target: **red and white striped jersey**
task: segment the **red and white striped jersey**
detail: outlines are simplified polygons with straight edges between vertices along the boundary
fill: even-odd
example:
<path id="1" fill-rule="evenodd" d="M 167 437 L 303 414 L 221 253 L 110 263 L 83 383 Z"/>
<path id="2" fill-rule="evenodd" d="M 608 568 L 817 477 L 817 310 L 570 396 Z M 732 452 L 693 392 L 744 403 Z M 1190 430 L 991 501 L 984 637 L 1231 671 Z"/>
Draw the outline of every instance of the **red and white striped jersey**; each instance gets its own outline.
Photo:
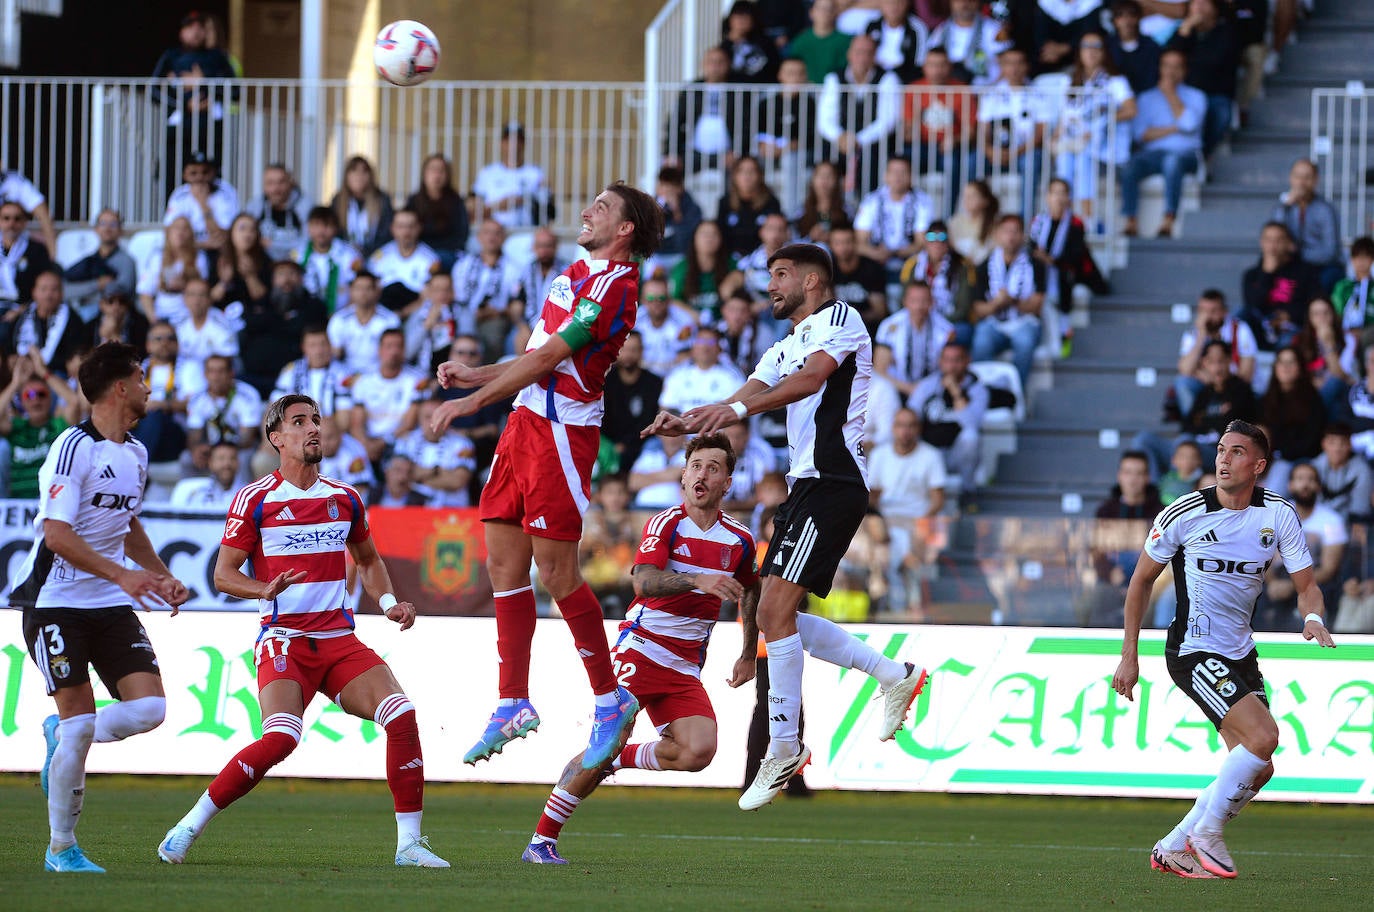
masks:
<path id="1" fill-rule="evenodd" d="M 322 476 L 307 490 L 302 490 L 275 472 L 240 489 L 231 502 L 222 543 L 249 553 L 249 573 L 258 581 L 269 581 L 284 571 L 306 571 L 307 580 L 290 586 L 272 600 L 259 600 L 262 631 L 274 636 L 340 636 L 354 628 L 353 614 L 345 606 L 346 544 L 366 541 L 370 534 L 363 500 L 353 487 Z"/>
<path id="2" fill-rule="evenodd" d="M 609 260 L 593 260 L 576 262 L 553 281 L 525 351 L 538 350 L 552 335 L 564 334 L 574 348 L 573 353 L 558 364 L 549 375 L 522 389 L 514 402 L 556 423 L 599 427 L 604 409 L 602 398 L 606 374 L 615 361 L 626 336 L 636 323 L 640 267 L 633 263 Z"/>
<path id="3" fill-rule="evenodd" d="M 718 513 L 717 521 L 707 530 L 700 529 L 681 504 L 656 514 L 647 522 L 634 562 L 681 573 L 733 575 L 746 589 L 757 583 L 756 545 L 747 527 L 723 512 Z M 721 599 L 694 588 L 691 592 L 665 596 L 636 597 L 620 629 L 638 634 L 645 642 L 636 642 L 634 648 L 668 669 L 698 677 L 712 630 L 720 614 Z"/>

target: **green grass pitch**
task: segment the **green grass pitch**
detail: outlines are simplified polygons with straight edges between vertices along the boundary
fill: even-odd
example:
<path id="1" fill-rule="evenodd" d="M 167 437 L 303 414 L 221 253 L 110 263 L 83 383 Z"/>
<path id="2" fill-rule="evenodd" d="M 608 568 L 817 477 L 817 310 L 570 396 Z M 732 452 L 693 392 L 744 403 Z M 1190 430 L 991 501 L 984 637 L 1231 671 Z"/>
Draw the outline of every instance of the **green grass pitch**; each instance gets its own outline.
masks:
<path id="1" fill-rule="evenodd" d="M 1374 808 L 1253 804 L 1228 829 L 1228 840 L 1242 873 L 1236 881 L 1182 881 L 1149 870 L 1148 849 L 1186 810 L 1184 802 L 905 794 L 820 793 L 808 800 L 783 798 L 757 814 L 738 811 L 733 792 L 606 787 L 580 808 L 559 842 L 567 867 L 536 867 L 518 862 L 548 790 L 531 786 L 434 785 L 427 791 L 425 827 L 435 849 L 454 864 L 451 870 L 396 869 L 392 864 L 394 833 L 389 794 L 382 783 L 269 780 L 215 821 L 180 868 L 157 860 L 155 845 L 206 785 L 203 779 L 91 776 L 79 837 L 88 855 L 111 871 L 105 876 L 47 874 L 40 869 L 47 830 L 45 804 L 34 776 L 0 776 L 0 908 L 10 912 L 112 912 L 149 909 L 194 912 L 457 910 L 790 910 L 1066 910 L 1070 909 L 1369 910 L 1374 894 Z"/>

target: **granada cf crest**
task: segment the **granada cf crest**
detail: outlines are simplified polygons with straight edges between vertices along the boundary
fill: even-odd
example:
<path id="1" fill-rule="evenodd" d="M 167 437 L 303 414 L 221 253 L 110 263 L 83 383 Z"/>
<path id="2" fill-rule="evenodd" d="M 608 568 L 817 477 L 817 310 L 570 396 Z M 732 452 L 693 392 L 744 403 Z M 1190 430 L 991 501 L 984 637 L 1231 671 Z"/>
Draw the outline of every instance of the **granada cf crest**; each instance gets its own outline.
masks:
<path id="1" fill-rule="evenodd" d="M 339 517 L 339 509 L 334 497 L 327 498 L 326 504 L 328 516 L 332 520 L 337 520 Z"/>
<path id="2" fill-rule="evenodd" d="M 731 557 L 731 550 L 729 546 L 721 546 L 720 563 L 722 569 L 727 569 L 730 567 Z"/>
<path id="3" fill-rule="evenodd" d="M 469 521 L 451 513 L 435 520 L 433 530 L 425 539 L 420 570 L 421 583 L 426 591 L 446 596 L 455 595 L 476 583 L 478 567 L 471 544 L 475 537 Z"/>
<path id="4" fill-rule="evenodd" d="M 274 657 L 274 670 L 278 673 L 284 673 L 287 669 L 287 658 L 283 655 L 278 655 Z"/>

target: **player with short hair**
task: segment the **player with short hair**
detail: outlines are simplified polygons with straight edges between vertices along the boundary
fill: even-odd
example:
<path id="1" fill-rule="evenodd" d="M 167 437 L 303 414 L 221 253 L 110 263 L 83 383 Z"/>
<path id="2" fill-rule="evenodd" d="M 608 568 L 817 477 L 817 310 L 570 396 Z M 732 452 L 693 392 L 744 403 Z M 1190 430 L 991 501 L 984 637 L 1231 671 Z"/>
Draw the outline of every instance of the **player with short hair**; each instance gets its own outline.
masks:
<path id="1" fill-rule="evenodd" d="M 1299 611 L 1305 615 L 1303 637 L 1326 647 L 1335 645 L 1324 623 L 1324 604 L 1298 514 L 1290 502 L 1256 484 L 1267 467 L 1271 447 L 1264 431 L 1246 422 L 1235 419 L 1217 444 L 1216 485 L 1186 495 L 1173 502 L 1155 519 L 1126 595 L 1122 658 L 1113 677 L 1113 689 L 1130 700 L 1139 677 L 1138 636 L 1152 585 L 1167 565 L 1172 565 L 1179 604 L 1166 638 L 1165 655 L 1170 677 L 1198 706 L 1219 731 L 1229 750 L 1216 779 L 1202 791 L 1190 813 L 1151 851 L 1152 868 L 1186 878 L 1236 877 L 1236 866 L 1222 838 L 1222 830 L 1272 777 L 1279 730 L 1269 708 L 1250 624 L 1255 604 L 1264 589 L 1264 574 L 1278 551 L 1297 591 Z"/>
<path id="2" fill-rule="evenodd" d="M 262 625 L 255 646 L 263 736 L 236 754 L 180 822 L 170 829 L 156 850 L 164 862 L 183 864 L 193 843 L 216 814 L 247 793 L 274 767 L 293 752 L 302 735 L 304 709 L 318 691 L 349 713 L 374 722 L 387 733 L 386 776 L 394 801 L 397 826 L 396 866 L 447 868 L 450 864 L 433 853 L 420 831 L 424 785 L 423 762 L 415 710 L 386 662 L 356 637 L 345 586 L 346 558 L 351 558 L 364 589 L 404 632 L 416 621 L 416 607 L 394 597 L 388 572 L 372 539 L 363 500 L 354 488 L 321 475 L 321 419 L 317 404 L 308 396 L 292 393 L 273 402 L 264 421 L 264 435 L 281 457 L 281 468 L 240 489 L 230 506 L 214 576 L 215 587 L 224 594 L 258 601 Z M 240 569 L 249 560 L 252 577 Z"/>
<path id="3" fill-rule="evenodd" d="M 556 849 L 559 833 L 573 811 L 609 775 L 621 768 L 698 771 L 709 765 L 716 751 L 717 727 L 713 706 L 699 677 L 709 639 L 723 602 L 737 602 L 743 625 L 744 652 L 736 661 L 728 683 L 735 688 L 753 679 L 756 667 L 758 579 L 755 563 L 755 543 L 747 528 L 721 510 L 721 502 L 730 488 L 736 457 L 725 434 L 700 435 L 687 444 L 686 466 L 681 479 L 684 502 L 652 516 L 646 523 L 632 570 L 636 597 L 628 611 L 612 654 L 619 680 L 639 701 L 660 733 L 660 740 L 625 745 L 615 757 L 596 769 L 584 769 L 580 755 L 569 762 L 548 800 L 522 860 L 531 863 L 566 864 Z"/>
<path id="4" fill-rule="evenodd" d="M 890 660 L 834 624 L 799 630 L 799 606 L 809 594 L 828 595 L 840 560 L 865 517 L 869 495 L 862 441 L 871 363 L 871 341 L 859 312 L 833 297 L 833 265 L 829 254 L 818 245 L 798 243 L 782 247 L 769 259 L 769 291 L 774 319 L 789 319 L 794 329 L 767 351 L 746 383 L 725 402 L 695 408 L 680 417 L 661 411 L 643 434 L 713 433 L 750 416 L 786 406 L 791 462 L 788 497 L 775 514 L 775 531 L 763 563 L 758 622 L 768 645 L 770 745 L 754 781 L 739 799 L 740 808 L 751 811 L 769 803 L 811 756 L 798 737 L 804 650 L 825 661 L 874 675 L 884 689 L 884 720 L 880 739 L 889 740 L 901 726 L 928 676 L 922 667 Z"/>
<path id="5" fill-rule="evenodd" d="M 77 380 L 91 405 L 91 417 L 59 434 L 39 471 L 40 496 L 33 547 L 18 574 L 7 603 L 22 610 L 25 641 L 58 711 L 42 723 L 48 750 L 40 778 L 47 797 L 51 834 L 43 865 L 51 872 L 105 872 L 79 849 L 74 832 L 84 801 L 86 759 L 91 743 L 116 741 L 156 728 L 164 719 L 166 702 L 157 660 L 147 634 L 132 610 L 167 602 L 174 616 L 189 594 L 158 556 L 139 520 L 148 464 L 147 450 L 129 431 L 146 415 L 149 393 L 135 348 L 115 341 L 97 346 L 81 365 Z M 89 673 L 92 665 L 116 701 L 97 710 Z"/>
<path id="6" fill-rule="evenodd" d="M 593 770 L 611 758 L 639 708 L 632 695 L 615 682 L 600 603 L 580 574 L 578 552 L 583 514 L 590 503 L 590 480 L 599 445 L 605 378 L 637 316 L 640 262 L 654 253 L 663 236 L 663 213 L 654 198 L 621 182 L 607 186 L 583 212 L 578 242 L 593 259 L 574 264 L 554 281 L 523 354 L 503 363 L 476 367 L 448 360 L 436 372 L 443 388 L 476 388 L 476 393 L 441 403 L 433 419 L 436 429 L 514 395 L 516 404 L 501 435 L 480 502 L 498 632 L 500 702 L 482 736 L 463 758 L 472 764 L 500 752 L 506 744 L 537 729 L 540 720 L 529 700 L 528 671 L 536 618 L 534 593 L 529 578 L 531 559 L 567 623 L 595 694 L 596 710 L 584 766 Z"/>

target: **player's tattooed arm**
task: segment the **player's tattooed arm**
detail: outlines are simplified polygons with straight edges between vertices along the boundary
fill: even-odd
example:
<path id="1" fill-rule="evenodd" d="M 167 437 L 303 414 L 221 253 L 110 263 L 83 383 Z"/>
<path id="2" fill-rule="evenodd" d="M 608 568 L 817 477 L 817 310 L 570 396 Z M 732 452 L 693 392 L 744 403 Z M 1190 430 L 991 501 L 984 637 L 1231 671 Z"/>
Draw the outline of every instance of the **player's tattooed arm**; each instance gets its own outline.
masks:
<path id="1" fill-rule="evenodd" d="M 657 568 L 647 564 L 636 564 L 632 569 L 631 574 L 633 578 L 636 594 L 642 596 L 664 596 L 688 593 L 698 588 L 697 575 Z"/>
<path id="2" fill-rule="evenodd" d="M 743 641 L 743 656 L 752 660 L 756 657 L 759 631 L 757 621 L 757 607 L 761 588 L 760 583 L 756 581 L 754 585 L 745 590 L 738 603 L 739 615 L 742 627 Z"/>

